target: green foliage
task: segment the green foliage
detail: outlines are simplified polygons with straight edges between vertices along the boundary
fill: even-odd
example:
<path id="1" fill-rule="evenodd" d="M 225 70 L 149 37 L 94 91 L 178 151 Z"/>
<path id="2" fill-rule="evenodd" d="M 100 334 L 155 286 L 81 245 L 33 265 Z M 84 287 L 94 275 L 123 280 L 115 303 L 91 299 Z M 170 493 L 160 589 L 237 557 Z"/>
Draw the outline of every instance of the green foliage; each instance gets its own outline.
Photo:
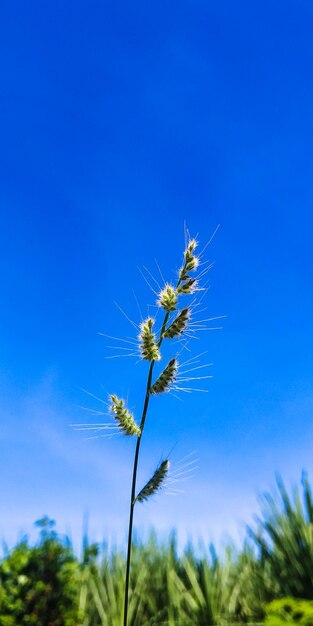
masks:
<path id="1" fill-rule="evenodd" d="M 0 626 L 73 626 L 77 625 L 76 597 L 78 592 L 79 568 L 70 547 L 61 541 L 53 530 L 53 523 L 48 518 L 44 518 L 37 523 L 40 530 L 40 540 L 36 546 L 30 547 L 26 539 L 20 542 L 11 552 L 6 554 L 0 565 Z"/>
<path id="2" fill-rule="evenodd" d="M 309 601 L 304 599 L 297 599 L 290 597 L 275 600 L 266 606 L 266 617 L 264 622 L 266 626 L 287 626 L 288 624 L 302 626 L 313 626 L 313 601 Z"/>
<path id="3" fill-rule="evenodd" d="M 129 612 L 128 616 L 130 626 L 205 626 L 216 624 L 250 621 L 263 616 L 263 606 L 260 598 L 256 593 L 256 581 L 253 577 L 257 567 L 257 561 L 251 550 L 246 550 L 237 558 L 235 550 L 228 550 L 223 561 L 219 559 L 212 548 L 208 552 L 204 549 L 197 551 L 190 545 L 182 555 L 178 556 L 176 540 L 174 535 L 164 544 L 158 544 L 155 534 L 152 533 L 146 544 L 135 542 L 133 549 L 133 563 L 130 582 Z M 124 584 L 123 574 L 125 562 L 123 556 L 116 551 L 110 554 L 104 551 L 85 572 L 84 593 L 84 605 L 80 607 L 86 610 L 84 626 L 121 626 Z"/>
<path id="4" fill-rule="evenodd" d="M 311 489 L 305 474 L 302 479 L 302 498 L 297 488 L 293 490 L 292 496 L 289 496 L 281 479 L 277 479 L 278 494 L 274 495 L 267 493 L 262 497 L 262 516 L 258 520 L 257 530 L 250 533 L 259 551 L 262 566 L 267 568 L 272 584 L 270 599 L 277 597 L 290 596 L 297 598 L 313 599 L 313 501 Z"/>
<path id="5" fill-rule="evenodd" d="M 313 626 L 313 599 L 312 582 L 313 570 L 311 490 L 304 476 L 301 495 L 296 489 L 289 496 L 281 481 L 278 482 L 278 498 L 267 494 L 263 497 L 262 511 L 254 531 L 250 530 L 250 537 L 239 551 L 230 545 L 219 557 L 213 547 L 196 549 L 190 544 L 183 553 L 178 551 L 175 535 L 162 545 L 153 532 L 146 543 L 134 541 L 129 598 L 129 626 L 220 626 L 260 622 L 265 619 L 265 626 L 284 626 L 287 622 L 298 626 Z M 125 555 L 117 549 L 108 550 L 105 546 L 90 545 L 85 537 L 83 555 L 80 561 L 74 557 L 70 542 L 61 540 L 55 533 L 52 522 L 45 518 L 39 522 L 40 539 L 34 547 L 24 539 L 11 551 L 7 550 L 0 563 L 0 626 L 121 626 L 123 618 Z"/>

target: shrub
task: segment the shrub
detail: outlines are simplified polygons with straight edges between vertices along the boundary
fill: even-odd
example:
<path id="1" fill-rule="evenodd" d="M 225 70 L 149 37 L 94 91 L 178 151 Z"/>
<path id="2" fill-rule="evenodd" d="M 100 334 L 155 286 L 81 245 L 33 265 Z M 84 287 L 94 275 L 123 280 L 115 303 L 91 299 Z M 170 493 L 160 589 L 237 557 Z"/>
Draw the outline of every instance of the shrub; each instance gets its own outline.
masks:
<path id="1" fill-rule="evenodd" d="M 40 530 L 40 540 L 34 547 L 29 546 L 27 539 L 22 540 L 11 552 L 6 554 L 0 564 L 0 626 L 77 626 L 77 594 L 80 571 L 69 542 L 61 541 L 53 529 L 54 523 L 46 517 L 36 523 Z"/>
<path id="2" fill-rule="evenodd" d="M 299 626 L 313 626 L 313 601 L 309 601 L 304 599 L 297 599 L 290 597 L 275 600 L 266 606 L 266 611 L 265 626 L 286 626 L 286 624 L 296 624 Z"/>

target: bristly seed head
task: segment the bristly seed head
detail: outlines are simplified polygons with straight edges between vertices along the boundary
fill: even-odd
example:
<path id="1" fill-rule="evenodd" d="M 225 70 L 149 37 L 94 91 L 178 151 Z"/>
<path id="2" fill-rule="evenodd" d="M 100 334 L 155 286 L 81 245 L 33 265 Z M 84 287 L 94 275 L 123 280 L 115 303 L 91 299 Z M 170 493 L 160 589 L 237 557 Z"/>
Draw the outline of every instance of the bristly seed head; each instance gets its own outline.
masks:
<path id="1" fill-rule="evenodd" d="M 159 465 L 151 479 L 150 479 L 139 493 L 135 499 L 135 501 L 142 502 L 146 500 L 162 487 L 167 474 L 169 470 L 170 463 L 169 460 L 164 460 Z"/>
<path id="2" fill-rule="evenodd" d="M 135 435 L 139 436 L 142 432 L 136 423 L 132 414 L 128 410 L 125 406 L 124 400 L 119 398 L 114 395 L 110 395 L 110 399 L 112 404 L 110 408 L 113 413 L 116 420 L 119 424 L 121 430 L 127 435 Z"/>
<path id="3" fill-rule="evenodd" d="M 188 308 L 184 308 L 177 316 L 163 334 L 163 337 L 168 338 L 172 338 L 180 336 L 184 331 L 187 325 L 190 318 L 190 312 Z"/>
<path id="4" fill-rule="evenodd" d="M 188 243 L 187 247 L 185 251 L 185 256 L 186 258 L 188 254 L 191 255 L 194 251 L 197 246 L 198 246 L 198 241 L 197 243 L 196 239 L 190 239 Z"/>
<path id="5" fill-rule="evenodd" d="M 158 297 L 157 304 L 164 309 L 169 312 L 176 310 L 177 300 L 177 293 L 176 289 L 171 286 L 170 284 L 166 284 L 164 288 L 160 293 Z"/>
<path id="6" fill-rule="evenodd" d="M 181 281 L 185 281 L 190 278 L 188 273 L 197 269 L 199 265 L 199 258 L 193 253 L 198 244 L 196 239 L 190 240 L 184 253 L 184 264 L 180 271 L 179 277 Z M 181 292 L 184 293 L 186 292 Z"/>
<path id="7" fill-rule="evenodd" d="M 154 318 L 148 318 L 143 322 L 141 323 L 140 328 L 141 331 L 139 336 L 140 342 L 141 355 L 143 360 L 153 361 L 157 361 L 161 359 L 161 357 L 158 346 L 155 339 L 155 335 L 152 330 L 154 323 Z"/>
<path id="8" fill-rule="evenodd" d="M 177 290 L 179 294 L 186 295 L 192 294 L 196 291 L 197 285 L 197 280 L 193 278 L 188 278 L 184 283 L 179 286 Z"/>
<path id="9" fill-rule="evenodd" d="M 175 380 L 178 367 L 178 363 L 176 359 L 172 358 L 164 370 L 159 377 L 151 387 L 149 393 L 155 395 L 163 392 L 168 391 L 171 385 Z"/>

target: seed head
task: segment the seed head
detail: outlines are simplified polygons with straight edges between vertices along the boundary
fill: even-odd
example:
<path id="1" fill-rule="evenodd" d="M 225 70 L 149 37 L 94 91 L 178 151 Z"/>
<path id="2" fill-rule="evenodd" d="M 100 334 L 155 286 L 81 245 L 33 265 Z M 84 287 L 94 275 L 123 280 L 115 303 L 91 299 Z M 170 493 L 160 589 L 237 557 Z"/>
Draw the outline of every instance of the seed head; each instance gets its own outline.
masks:
<path id="1" fill-rule="evenodd" d="M 181 269 L 179 276 L 181 281 L 185 281 L 189 278 L 188 273 L 197 269 L 199 265 L 199 258 L 193 253 L 198 244 L 196 239 L 190 240 L 184 253 L 184 264 Z"/>
<path id="2" fill-rule="evenodd" d="M 177 316 L 163 334 L 163 337 L 168 338 L 172 338 L 180 336 L 184 331 L 190 318 L 190 312 L 188 308 L 184 308 Z"/>
<path id="3" fill-rule="evenodd" d="M 125 406 L 124 400 L 119 398 L 114 395 L 110 395 L 111 405 L 111 410 L 122 431 L 127 435 L 135 435 L 139 436 L 142 432 L 136 423 L 132 414 L 128 410 Z"/>
<path id="4" fill-rule="evenodd" d="M 184 295 L 193 294 L 195 291 L 197 287 L 197 280 L 193 278 L 188 278 L 185 282 L 178 287 L 177 292 L 180 294 Z"/>
<path id="5" fill-rule="evenodd" d="M 149 393 L 155 395 L 167 391 L 171 385 L 175 380 L 178 367 L 177 359 L 172 358 L 164 370 L 159 377 L 151 387 Z"/>
<path id="6" fill-rule="evenodd" d="M 184 254 L 186 258 L 189 253 L 191 255 L 194 251 L 197 246 L 198 246 L 198 241 L 197 243 L 196 239 L 190 239 L 188 243 L 187 247 Z"/>
<path id="7" fill-rule="evenodd" d="M 152 477 L 146 484 L 136 497 L 135 501 L 142 502 L 146 500 L 162 487 L 167 474 L 169 470 L 170 463 L 169 460 L 163 460 L 160 464 L 156 470 Z"/>
<path id="8" fill-rule="evenodd" d="M 141 331 L 139 336 L 140 342 L 141 355 L 143 360 L 153 361 L 157 361 L 161 359 L 159 348 L 155 340 L 155 335 L 152 330 L 154 323 L 154 318 L 148 318 L 141 324 L 140 329 Z"/>
<path id="9" fill-rule="evenodd" d="M 157 304 L 164 309 L 169 312 L 176 310 L 177 300 L 177 294 L 176 290 L 170 284 L 166 284 L 164 289 L 160 293 L 158 297 Z"/>

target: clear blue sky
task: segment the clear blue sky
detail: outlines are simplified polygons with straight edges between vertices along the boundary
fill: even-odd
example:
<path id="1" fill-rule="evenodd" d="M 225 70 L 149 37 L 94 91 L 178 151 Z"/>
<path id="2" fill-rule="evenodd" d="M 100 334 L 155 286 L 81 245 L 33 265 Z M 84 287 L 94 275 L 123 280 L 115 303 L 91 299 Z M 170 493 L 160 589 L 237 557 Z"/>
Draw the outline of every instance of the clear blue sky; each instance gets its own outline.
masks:
<path id="1" fill-rule="evenodd" d="M 135 412 L 140 411 L 146 368 L 130 359 L 106 360 L 108 343 L 98 332 L 120 336 L 131 335 L 133 330 L 112 302 L 117 301 L 135 321 L 141 321 L 134 293 L 144 314 L 153 298 L 137 269 L 145 266 L 156 273 L 155 257 L 168 279 L 181 260 L 184 221 L 204 245 L 218 224 L 222 225 L 206 256 L 215 263 L 206 300 L 207 316 L 227 315 L 223 331 L 205 333 L 193 345 L 194 354 L 207 349 L 213 378 L 206 383 L 208 393 L 186 396 L 183 403 L 168 395 L 155 401 L 144 441 L 139 481 L 147 479 L 159 458 L 175 445 L 173 461 L 195 450 L 200 466 L 180 497 L 162 495 L 136 512 L 136 527 L 147 529 L 152 522 L 163 533 L 176 525 L 184 538 L 188 531 L 207 540 L 235 530 L 257 510 L 256 493 L 274 485 L 274 472 L 280 471 L 288 484 L 299 481 L 302 467 L 313 477 L 312 281 L 313 5 L 308 0 L 268 2 L 106 2 L 88 1 L 24 2 L 12 0 L 1 9 L 1 177 L 0 438 L 0 536 L 14 542 L 19 531 L 29 532 L 35 520 L 45 513 L 57 520 L 59 529 L 79 537 L 84 512 L 88 510 L 91 536 L 125 536 L 133 442 L 123 439 L 85 439 L 68 424 L 87 419 L 80 405 L 95 406 L 80 388 L 105 398 L 110 391 L 126 395 Z"/>

